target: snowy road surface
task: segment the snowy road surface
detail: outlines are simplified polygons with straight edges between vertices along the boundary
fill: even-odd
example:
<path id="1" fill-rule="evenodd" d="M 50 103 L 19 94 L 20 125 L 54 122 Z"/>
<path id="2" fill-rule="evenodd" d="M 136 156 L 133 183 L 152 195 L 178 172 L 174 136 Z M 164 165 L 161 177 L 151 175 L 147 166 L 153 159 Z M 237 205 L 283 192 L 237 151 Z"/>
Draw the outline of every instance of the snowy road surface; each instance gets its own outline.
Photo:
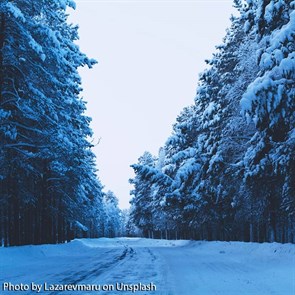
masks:
<path id="1" fill-rule="evenodd" d="M 63 294 L 67 295 L 94 294 L 133 294 L 150 295 L 154 294 L 171 295 L 209 295 L 213 294 L 236 295 L 295 295 L 295 245 L 243 243 L 237 242 L 207 242 L 175 241 L 122 238 L 110 239 L 103 238 L 94 240 L 86 239 L 76 240 L 68 244 L 13 247 L 9 248 L 0 248 L 0 294 L 38 294 Z M 79 289 L 74 288 L 84 288 L 84 292 Z"/>

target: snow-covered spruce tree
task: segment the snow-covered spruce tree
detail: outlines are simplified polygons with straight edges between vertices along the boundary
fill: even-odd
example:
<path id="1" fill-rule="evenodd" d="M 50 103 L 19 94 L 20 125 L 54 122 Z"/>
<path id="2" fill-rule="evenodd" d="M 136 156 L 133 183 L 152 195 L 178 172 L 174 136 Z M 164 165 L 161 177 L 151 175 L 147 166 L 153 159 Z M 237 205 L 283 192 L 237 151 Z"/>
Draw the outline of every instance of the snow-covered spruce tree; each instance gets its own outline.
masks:
<path id="1" fill-rule="evenodd" d="M 76 68 L 86 65 L 90 67 L 95 63 L 85 56 L 74 43 L 78 36 L 76 27 L 67 24 L 67 17 L 65 11 L 68 6 L 74 7 L 74 2 L 69 0 L 29 1 L 21 0 L 13 1 L 3 0 L 0 5 L 0 126 L 1 149 L 0 192 L 1 241 L 5 245 L 13 245 L 33 243 L 50 243 L 63 242 L 73 237 L 77 231 L 87 231 L 87 236 L 96 234 L 97 223 L 88 229 L 81 224 L 86 221 L 85 212 L 92 209 L 94 205 L 102 206 L 101 186 L 95 175 L 93 154 L 90 150 L 90 145 L 86 138 L 92 134 L 89 125 L 90 119 L 84 115 L 85 104 L 79 97 L 81 81 Z M 97 218 L 96 213 L 91 216 Z"/>
<path id="2" fill-rule="evenodd" d="M 199 227 L 203 238 L 212 239 L 248 239 L 248 234 L 244 227 L 248 221 L 237 218 L 240 213 L 236 202 L 245 196 L 245 192 L 241 190 L 239 185 L 242 181 L 243 166 L 241 160 L 248 146 L 248 142 L 254 132 L 253 124 L 248 126 L 240 113 L 239 101 L 248 84 L 253 80 L 258 70 L 254 63 L 254 58 L 257 46 L 252 37 L 246 36 L 243 29 L 244 19 L 232 17 L 232 25 L 227 31 L 223 44 L 217 47 L 218 51 L 208 63 L 210 68 L 200 75 L 200 80 L 195 101 L 196 115 L 199 121 L 197 128 L 200 132 L 194 144 L 198 155 L 201 159 L 201 169 L 196 185 L 192 190 L 198 205 L 198 214 L 194 226 Z"/>
<path id="3" fill-rule="evenodd" d="M 259 67 L 259 72 L 256 78 L 248 87 L 242 98 L 241 103 L 244 114 L 255 123 L 256 131 L 251 141 L 251 145 L 244 158 L 245 166 L 245 179 L 247 188 L 251 193 L 251 198 L 261 200 L 264 204 L 263 216 L 265 220 L 257 227 L 256 234 L 260 236 L 260 240 L 294 242 L 295 214 L 295 139 L 294 135 L 295 117 L 295 13 L 295 1 L 274 0 L 264 1 L 249 1 L 249 6 L 244 17 L 246 18 L 245 29 L 249 35 L 255 35 L 259 48 L 257 52 L 257 63 Z"/>
<path id="4" fill-rule="evenodd" d="M 131 221 L 142 231 L 145 237 L 153 237 L 155 228 L 155 223 L 153 213 L 153 188 L 154 176 L 157 171 L 155 167 L 155 158 L 149 152 L 145 152 L 138 160 L 138 163 L 131 165 L 135 172 L 135 177 L 129 180 L 134 187 L 130 194 L 134 196 L 133 197 L 130 202 L 131 205 L 130 216 Z"/>
<path id="5" fill-rule="evenodd" d="M 108 191 L 108 192 L 104 194 L 104 196 L 103 200 L 105 216 L 103 226 L 104 229 L 103 236 L 112 238 L 115 237 L 121 236 L 121 232 L 120 232 L 122 220 L 121 215 L 121 211 L 118 206 L 118 200 L 114 193 L 112 191 Z"/>
<path id="6" fill-rule="evenodd" d="M 193 238 L 195 233 L 191 230 L 193 217 L 197 214 L 197 210 L 194 206 L 195 204 L 191 197 L 192 195 L 192 188 L 197 180 L 199 175 L 200 167 L 200 158 L 199 158 L 193 143 L 198 135 L 199 130 L 197 127 L 197 118 L 194 116 L 195 112 L 195 106 L 191 106 L 184 109 L 177 119 L 176 123 L 173 127 L 173 133 L 168 139 L 164 147 L 165 157 L 161 170 L 166 175 L 171 179 L 170 183 L 163 189 L 163 187 L 159 190 L 165 194 L 162 199 L 162 203 L 168 219 L 169 229 L 171 229 L 171 225 L 175 231 L 175 237 L 184 238 Z"/>
<path id="7" fill-rule="evenodd" d="M 137 237 L 142 236 L 142 234 L 139 228 L 135 225 L 130 217 L 130 209 L 123 209 L 122 212 L 122 218 L 124 230 L 123 233 L 124 233 L 123 236 L 128 237 Z"/>

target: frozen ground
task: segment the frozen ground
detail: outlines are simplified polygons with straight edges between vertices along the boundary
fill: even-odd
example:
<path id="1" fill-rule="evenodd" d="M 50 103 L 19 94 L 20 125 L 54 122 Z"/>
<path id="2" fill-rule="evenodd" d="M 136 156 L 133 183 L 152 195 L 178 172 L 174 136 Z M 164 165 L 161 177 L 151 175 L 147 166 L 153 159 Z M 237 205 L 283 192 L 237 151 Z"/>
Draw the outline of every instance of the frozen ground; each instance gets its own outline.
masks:
<path id="1" fill-rule="evenodd" d="M 209 295 L 213 294 L 236 295 L 295 295 L 295 245 L 285 244 L 264 244 L 233 242 L 206 242 L 176 241 L 118 238 L 114 239 L 103 239 L 86 239 L 76 240 L 67 244 L 55 245 L 28 246 L 5 248 L 0 248 L 0 294 L 37 294 L 32 289 L 31 283 L 40 284 L 41 290 L 40 294 L 63 294 L 67 295 L 76 294 L 134 294 L 197 295 Z M 49 288 L 53 283 L 59 286 L 72 285 L 80 285 L 85 286 L 92 284 L 101 288 L 106 285 L 110 291 L 44 291 L 44 282 Z M 156 287 L 156 291 L 116 291 L 116 283 L 135 284 L 141 283 L 147 285 L 152 282 Z M 10 290 L 4 290 L 4 283 L 11 283 Z M 16 288 L 28 288 L 28 291 L 16 291 Z"/>

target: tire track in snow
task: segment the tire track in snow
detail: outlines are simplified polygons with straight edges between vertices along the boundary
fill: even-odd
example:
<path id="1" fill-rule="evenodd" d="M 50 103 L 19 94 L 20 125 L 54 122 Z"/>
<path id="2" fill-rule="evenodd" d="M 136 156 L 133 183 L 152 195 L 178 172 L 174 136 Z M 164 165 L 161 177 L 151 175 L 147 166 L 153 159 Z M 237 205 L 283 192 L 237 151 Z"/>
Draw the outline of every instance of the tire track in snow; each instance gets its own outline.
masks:
<path id="1" fill-rule="evenodd" d="M 66 272 L 59 274 L 64 278 L 60 282 L 60 284 L 65 285 L 74 285 L 88 282 L 89 284 L 93 283 L 103 274 L 115 268 L 117 264 L 119 264 L 123 260 L 130 256 L 131 258 L 134 254 L 134 250 L 128 247 L 124 247 L 123 251 L 122 253 L 122 249 L 114 248 L 111 250 L 99 255 L 100 261 L 96 261 L 90 265 L 86 264 L 79 265 L 85 268 L 75 272 L 68 273 L 70 272 Z M 55 291 L 48 294 L 51 295 L 61 294 L 65 292 L 61 292 Z M 120 253 L 113 253 L 118 252 Z"/>
<path id="2" fill-rule="evenodd" d="M 161 272 L 159 268 L 160 263 L 157 256 L 150 248 L 144 247 L 139 247 L 127 244 L 124 245 L 129 249 L 129 255 L 123 260 L 114 267 L 109 269 L 108 271 L 101 275 L 101 279 L 103 279 L 105 284 L 109 284 L 113 285 L 117 283 L 132 284 L 136 284 L 141 283 L 146 284 L 153 283 L 159 286 L 161 280 L 159 276 Z M 140 292 L 140 294 L 146 294 L 150 295 L 157 294 L 162 294 L 157 291 L 155 292 L 150 291 L 148 292 Z M 108 291 L 108 295 L 117 295 L 119 291 Z M 133 293 L 128 291 L 124 291 L 124 294 L 128 295 Z"/>

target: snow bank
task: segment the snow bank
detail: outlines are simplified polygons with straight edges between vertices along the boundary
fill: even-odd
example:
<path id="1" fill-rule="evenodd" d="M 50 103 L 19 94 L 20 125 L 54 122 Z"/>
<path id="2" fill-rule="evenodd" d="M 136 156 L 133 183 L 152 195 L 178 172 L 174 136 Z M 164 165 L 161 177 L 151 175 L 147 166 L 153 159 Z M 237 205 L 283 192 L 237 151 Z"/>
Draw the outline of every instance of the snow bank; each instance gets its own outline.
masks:
<path id="1" fill-rule="evenodd" d="M 192 248 L 198 248 L 196 249 L 199 253 L 200 251 L 207 252 L 219 252 L 238 255 L 239 254 L 248 255 L 246 254 L 257 255 L 271 256 L 275 255 L 290 256 L 295 258 L 295 244 L 265 243 L 257 243 L 235 242 L 226 242 L 214 241 L 210 242 L 204 241 L 195 241 L 188 244 Z"/>
<path id="2" fill-rule="evenodd" d="M 134 238 L 127 238 L 123 237 L 125 238 L 116 238 L 110 239 L 110 238 L 88 239 L 77 239 L 74 241 L 80 243 L 86 246 L 92 248 L 101 247 L 99 248 L 116 247 L 122 247 L 122 245 L 127 244 L 132 247 L 175 247 L 184 246 L 190 244 L 190 241 L 184 240 L 176 240 L 178 241 L 172 240 L 156 239 Z"/>

